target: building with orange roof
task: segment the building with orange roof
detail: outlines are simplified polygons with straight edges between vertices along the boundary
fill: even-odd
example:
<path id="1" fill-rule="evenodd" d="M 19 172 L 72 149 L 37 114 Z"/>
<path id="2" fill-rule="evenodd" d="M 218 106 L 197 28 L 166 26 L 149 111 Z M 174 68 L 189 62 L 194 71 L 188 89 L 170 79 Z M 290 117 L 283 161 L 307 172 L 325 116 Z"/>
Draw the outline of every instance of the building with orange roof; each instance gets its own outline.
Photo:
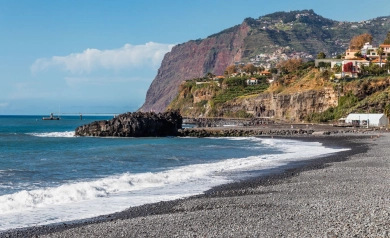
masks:
<path id="1" fill-rule="evenodd" d="M 267 71 L 263 71 L 259 73 L 260 75 L 264 76 L 268 76 L 272 75 L 272 73 Z"/>
<path id="2" fill-rule="evenodd" d="M 225 77 L 223 76 L 217 76 L 212 79 L 214 80 L 225 79 Z"/>
<path id="3" fill-rule="evenodd" d="M 380 46 L 384 51 L 384 52 L 388 54 L 385 56 L 389 56 L 390 54 L 390 45 L 388 44 L 381 44 Z"/>
<path id="4" fill-rule="evenodd" d="M 372 63 L 380 65 L 382 67 L 387 63 L 387 59 L 383 58 L 382 59 L 381 61 L 379 58 L 377 58 L 371 61 Z"/>

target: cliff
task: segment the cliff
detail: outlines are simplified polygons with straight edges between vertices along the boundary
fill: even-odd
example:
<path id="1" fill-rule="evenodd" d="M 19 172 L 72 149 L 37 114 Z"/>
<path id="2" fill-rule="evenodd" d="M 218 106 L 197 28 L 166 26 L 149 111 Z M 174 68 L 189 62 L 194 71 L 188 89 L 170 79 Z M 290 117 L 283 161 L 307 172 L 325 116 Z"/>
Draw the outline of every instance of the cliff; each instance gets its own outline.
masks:
<path id="1" fill-rule="evenodd" d="M 173 47 L 172 51 L 166 54 L 155 78 L 147 92 L 145 103 L 139 110 L 144 111 L 163 111 L 176 96 L 179 86 L 183 80 L 202 77 L 209 72 L 218 75 L 222 75 L 226 67 L 235 62 L 248 62 L 252 60 L 259 60 L 259 56 L 266 54 L 270 55 L 269 64 L 275 64 L 274 56 L 278 57 L 282 54 L 298 55 L 306 59 L 313 59 L 318 52 L 323 51 L 329 56 L 342 53 L 347 48 L 352 37 L 366 32 L 372 34 L 377 43 L 382 41 L 390 28 L 390 17 L 382 17 L 361 22 L 340 22 L 324 18 L 316 14 L 311 9 L 301 11 L 279 12 L 263 16 L 256 19 L 250 18 L 245 19 L 242 24 L 235 26 L 203 39 L 190 41 Z"/>
<path id="2" fill-rule="evenodd" d="M 190 41 L 184 44 L 179 44 L 172 48 L 172 51 L 166 54 L 158 71 L 157 75 L 148 90 L 145 102 L 140 111 L 163 111 L 176 95 L 178 87 L 183 80 L 199 77 L 203 77 L 207 72 L 211 72 L 222 75 L 227 65 L 231 64 L 235 61 L 240 61 L 242 57 L 242 50 L 243 42 L 248 33 L 249 27 L 245 22 L 240 25 L 230 28 L 220 35 L 202 40 Z"/>
<path id="3" fill-rule="evenodd" d="M 75 136 L 97 136 L 104 137 L 108 136 L 123 137 L 144 137 L 167 136 L 173 136 L 177 135 L 177 130 L 182 128 L 182 118 L 179 112 L 173 111 L 168 111 L 163 113 L 145 113 L 139 112 L 122 114 L 110 120 L 96 121 L 89 124 L 78 127 L 75 132 Z"/>
<path id="4" fill-rule="evenodd" d="M 189 117 L 242 118 L 250 118 L 254 119 L 267 118 L 289 122 L 321 122 L 334 121 L 353 112 L 364 113 L 384 113 L 390 116 L 390 76 L 363 76 L 358 79 L 345 79 L 341 82 L 330 79 L 328 70 L 323 71 L 311 66 L 303 70 L 299 70 L 280 77 L 270 84 L 262 83 L 255 85 L 236 85 L 240 78 L 225 79 L 220 85 L 216 82 L 197 84 L 192 81 L 187 81 L 180 85 L 178 95 L 167 108 L 180 110 L 183 116 Z"/>

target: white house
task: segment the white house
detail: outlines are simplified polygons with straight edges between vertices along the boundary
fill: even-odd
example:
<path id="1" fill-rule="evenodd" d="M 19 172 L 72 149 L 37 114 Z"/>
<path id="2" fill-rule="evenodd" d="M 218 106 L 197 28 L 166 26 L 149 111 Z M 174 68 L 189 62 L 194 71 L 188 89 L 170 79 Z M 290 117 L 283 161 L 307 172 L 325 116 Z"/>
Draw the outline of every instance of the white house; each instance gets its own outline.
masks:
<path id="1" fill-rule="evenodd" d="M 255 78 L 251 78 L 246 81 L 247 85 L 257 85 L 259 82 L 259 80 Z"/>
<path id="2" fill-rule="evenodd" d="M 388 126 L 389 122 L 388 118 L 383 114 L 349 114 L 346 119 L 345 122 L 349 124 L 356 125 L 365 126 L 372 127 L 377 127 Z"/>

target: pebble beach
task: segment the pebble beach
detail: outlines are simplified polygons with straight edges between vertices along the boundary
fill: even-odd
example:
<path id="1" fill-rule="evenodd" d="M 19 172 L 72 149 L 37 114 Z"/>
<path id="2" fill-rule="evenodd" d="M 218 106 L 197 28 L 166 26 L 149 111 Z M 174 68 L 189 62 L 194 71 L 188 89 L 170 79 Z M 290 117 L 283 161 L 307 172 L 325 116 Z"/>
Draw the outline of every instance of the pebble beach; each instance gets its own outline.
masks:
<path id="1" fill-rule="evenodd" d="M 390 223 L 390 164 L 389 149 L 390 133 L 373 133 L 363 135 L 348 134 L 325 136 L 297 137 L 298 140 L 318 141 L 327 146 L 338 146 L 351 148 L 351 150 L 301 163 L 292 164 L 281 173 L 264 176 L 214 188 L 204 194 L 188 198 L 131 208 L 122 212 L 82 221 L 1 232 L 0 237 L 390 237 Z"/>

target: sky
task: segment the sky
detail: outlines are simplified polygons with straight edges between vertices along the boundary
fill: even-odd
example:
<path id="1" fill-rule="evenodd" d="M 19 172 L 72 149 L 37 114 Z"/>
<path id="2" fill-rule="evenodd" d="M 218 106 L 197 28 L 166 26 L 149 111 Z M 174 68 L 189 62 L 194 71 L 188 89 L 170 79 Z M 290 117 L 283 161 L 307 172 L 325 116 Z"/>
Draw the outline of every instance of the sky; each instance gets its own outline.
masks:
<path id="1" fill-rule="evenodd" d="M 286 11 L 312 9 L 318 14 L 331 19 L 341 21 L 360 21 L 390 15 L 390 0 L 368 0 L 365 7 L 359 0 L 329 0 L 325 1 L 301 0 L 282 0 L 276 1 L 254 0 L 132 0 L 103 1 L 61 0 L 56 1 L 44 0 L 0 0 L 0 115 L 47 115 L 51 113 L 111 113 L 115 114 L 137 110 L 144 102 L 147 90 L 156 75 L 165 53 L 169 52 L 175 44 L 206 37 L 238 24 L 248 17 L 254 18 L 278 11 Z"/>

